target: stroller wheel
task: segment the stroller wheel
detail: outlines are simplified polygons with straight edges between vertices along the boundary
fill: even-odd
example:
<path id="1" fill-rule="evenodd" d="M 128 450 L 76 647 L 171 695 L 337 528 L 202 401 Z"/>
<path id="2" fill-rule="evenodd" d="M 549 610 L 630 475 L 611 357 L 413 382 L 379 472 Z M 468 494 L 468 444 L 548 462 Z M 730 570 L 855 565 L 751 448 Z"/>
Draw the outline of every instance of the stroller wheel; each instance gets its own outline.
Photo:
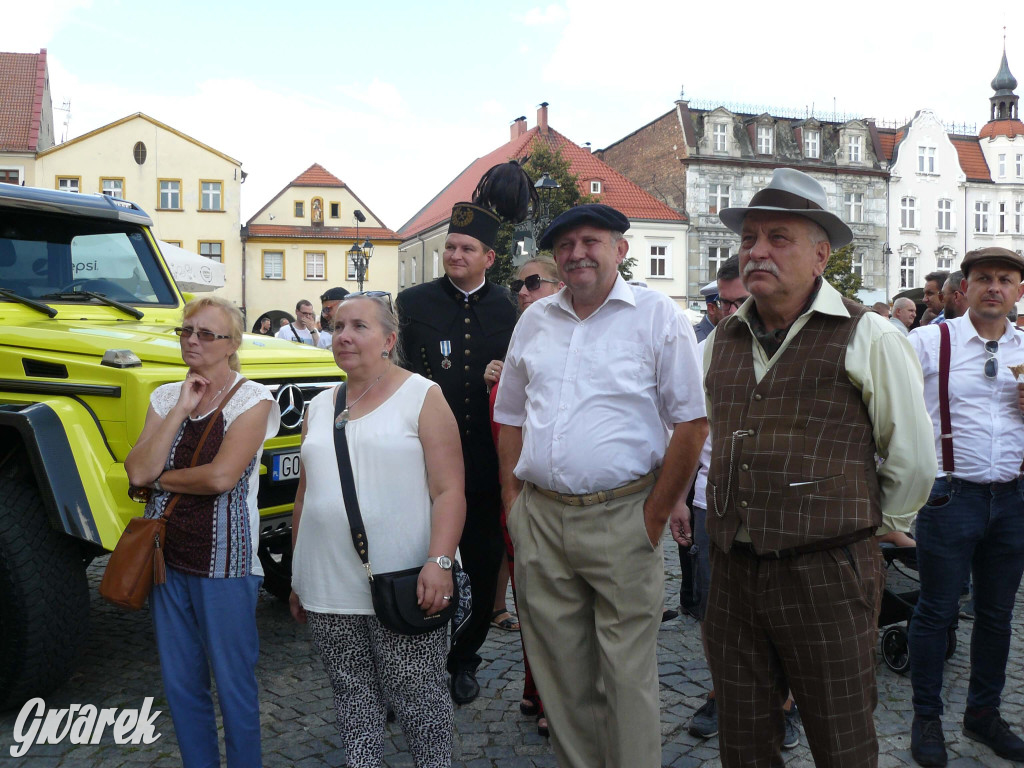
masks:
<path id="1" fill-rule="evenodd" d="M 950 659 L 955 653 L 957 646 L 957 631 L 958 625 L 955 624 L 947 630 L 947 647 L 945 655 L 946 660 Z"/>
<path id="2" fill-rule="evenodd" d="M 904 674 L 908 671 L 910 664 L 910 658 L 907 631 L 902 627 L 895 626 L 886 629 L 883 633 L 881 639 L 881 651 L 883 659 L 888 667 L 898 674 Z"/>

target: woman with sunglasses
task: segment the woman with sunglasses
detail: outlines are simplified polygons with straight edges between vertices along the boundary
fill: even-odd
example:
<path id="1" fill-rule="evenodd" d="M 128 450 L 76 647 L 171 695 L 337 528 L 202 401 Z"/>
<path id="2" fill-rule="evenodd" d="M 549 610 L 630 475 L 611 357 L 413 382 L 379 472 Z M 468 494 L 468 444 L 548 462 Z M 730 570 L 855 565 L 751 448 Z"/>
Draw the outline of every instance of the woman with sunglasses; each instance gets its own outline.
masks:
<path id="1" fill-rule="evenodd" d="M 511 281 L 509 287 L 516 298 L 520 315 L 537 300 L 557 293 L 565 285 L 559 280 L 556 263 L 550 257 L 540 256 L 530 260 L 520 268 L 517 279 Z M 506 558 L 503 564 L 495 600 L 492 621 L 500 617 L 502 613 L 508 613 L 505 601 L 507 584 L 510 580 L 515 594 L 514 565 L 514 550 L 506 525 L 506 511 L 502 508 L 501 523 L 506 549 Z M 543 705 L 533 679 L 524 647 L 525 679 L 520 711 L 525 715 L 537 718 L 537 728 L 540 735 L 549 736 L 548 720 L 544 715 Z M 492 435 L 496 446 L 499 427 L 493 420 L 494 406 L 503 364 L 502 360 L 492 360 L 486 368 L 484 378 L 489 394 Z"/>
<path id="2" fill-rule="evenodd" d="M 450 768 L 454 723 L 453 704 L 446 685 L 447 632 L 445 626 L 417 636 L 399 635 L 384 627 L 375 616 L 366 572 L 352 542 L 339 473 L 333 433 L 344 427 L 372 569 L 377 573 L 421 567 L 417 592 L 420 609 L 429 615 L 443 610 L 454 597 L 452 566 L 465 518 L 464 469 L 457 423 L 438 385 L 398 366 L 398 321 L 389 294 L 375 291 L 350 294 L 341 299 L 333 315 L 332 352 L 347 376 L 346 389 L 334 388 L 313 398 L 303 428 L 302 471 L 293 514 L 292 612 L 297 622 L 308 624 L 333 688 L 337 723 L 349 763 L 354 768 L 382 766 L 387 703 L 392 704 L 417 768 Z"/>
<path id="3" fill-rule="evenodd" d="M 228 768 L 248 768 L 261 765 L 259 703 L 255 669 L 259 650 L 255 608 L 263 574 L 257 555 L 259 511 L 257 506 L 258 470 L 264 440 L 277 432 L 280 419 L 279 408 L 266 387 L 241 377 L 237 351 L 242 341 L 243 323 L 240 311 L 221 297 L 202 297 L 185 305 L 181 327 L 175 329 L 188 372 L 183 382 L 163 385 L 153 392 L 144 428 L 124 463 L 131 485 L 151 487 L 146 517 L 161 516 L 173 496 L 180 495 L 167 522 L 164 550 L 166 583 L 153 587 L 150 603 L 165 689 L 184 767 L 219 765 L 218 735 L 208 674 L 212 667 L 223 721 Z M 193 463 L 194 452 L 212 419 L 212 426 L 201 446 L 198 461 Z"/>

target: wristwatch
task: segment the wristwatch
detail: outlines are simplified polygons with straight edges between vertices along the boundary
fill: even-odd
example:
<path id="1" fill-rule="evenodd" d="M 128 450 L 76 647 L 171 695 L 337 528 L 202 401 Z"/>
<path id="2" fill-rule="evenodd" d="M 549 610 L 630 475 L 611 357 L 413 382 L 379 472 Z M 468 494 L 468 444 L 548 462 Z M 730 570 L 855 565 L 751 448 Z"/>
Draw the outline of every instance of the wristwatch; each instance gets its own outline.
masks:
<path id="1" fill-rule="evenodd" d="M 160 478 L 163 473 L 152 482 L 151 487 L 156 491 L 160 493 L 164 493 L 164 488 L 160 482 Z"/>
<path id="2" fill-rule="evenodd" d="M 443 555 L 436 557 L 429 557 L 426 562 L 431 562 L 435 563 L 443 570 L 447 571 L 451 570 L 453 566 L 453 562 L 451 558 L 445 555 Z"/>

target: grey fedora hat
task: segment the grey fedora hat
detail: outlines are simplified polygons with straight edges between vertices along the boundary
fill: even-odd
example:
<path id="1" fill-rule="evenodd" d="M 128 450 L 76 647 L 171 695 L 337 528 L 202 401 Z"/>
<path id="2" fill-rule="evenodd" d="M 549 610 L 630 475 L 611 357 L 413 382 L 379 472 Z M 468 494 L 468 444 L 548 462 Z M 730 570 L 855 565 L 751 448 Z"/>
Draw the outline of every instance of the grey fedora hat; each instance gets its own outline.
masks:
<path id="1" fill-rule="evenodd" d="M 797 170 L 788 168 L 778 168 L 774 172 L 768 186 L 755 193 L 746 207 L 731 207 L 720 210 L 719 217 L 723 224 L 736 233 L 741 233 L 744 217 L 751 211 L 774 212 L 801 216 L 812 220 L 824 229 L 833 248 L 839 248 L 853 241 L 853 232 L 839 217 L 827 210 L 827 199 L 824 189 L 812 176 Z"/>

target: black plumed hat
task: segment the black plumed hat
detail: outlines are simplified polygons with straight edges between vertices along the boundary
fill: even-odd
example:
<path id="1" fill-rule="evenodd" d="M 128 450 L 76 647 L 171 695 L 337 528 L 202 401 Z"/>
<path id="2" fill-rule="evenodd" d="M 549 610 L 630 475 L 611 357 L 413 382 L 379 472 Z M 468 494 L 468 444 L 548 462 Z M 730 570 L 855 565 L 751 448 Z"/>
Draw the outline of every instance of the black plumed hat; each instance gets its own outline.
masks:
<path id="1" fill-rule="evenodd" d="M 449 232 L 469 235 L 479 240 L 488 248 L 493 248 L 498 230 L 503 221 L 518 222 L 526 218 L 532 205 L 537 206 L 538 194 L 531 179 L 518 162 L 513 160 L 493 167 L 484 174 L 474 191 L 472 202 L 461 202 L 453 206 Z"/>

